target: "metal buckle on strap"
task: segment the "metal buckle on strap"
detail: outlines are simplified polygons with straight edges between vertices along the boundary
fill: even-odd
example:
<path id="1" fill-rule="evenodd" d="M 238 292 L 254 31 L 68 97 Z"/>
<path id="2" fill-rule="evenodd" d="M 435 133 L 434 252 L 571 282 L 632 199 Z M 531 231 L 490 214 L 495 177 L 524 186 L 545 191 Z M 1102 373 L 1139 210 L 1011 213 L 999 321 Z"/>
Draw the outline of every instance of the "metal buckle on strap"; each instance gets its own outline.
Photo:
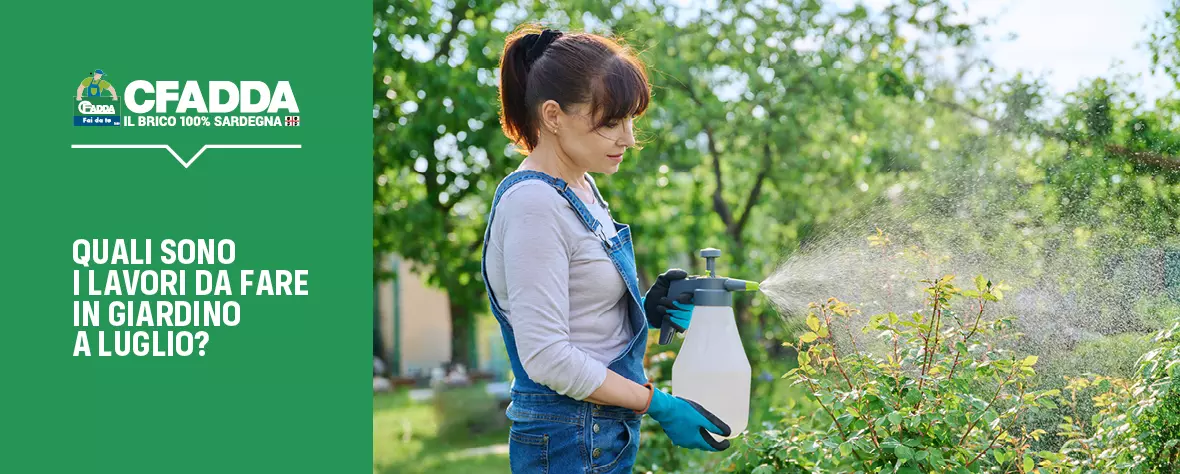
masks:
<path id="1" fill-rule="evenodd" d="M 596 235 L 599 237 L 603 244 L 605 249 L 610 250 L 612 247 L 612 245 L 609 238 L 605 234 L 605 233 L 602 229 L 602 225 L 600 222 L 599 225 L 595 230 Z"/>

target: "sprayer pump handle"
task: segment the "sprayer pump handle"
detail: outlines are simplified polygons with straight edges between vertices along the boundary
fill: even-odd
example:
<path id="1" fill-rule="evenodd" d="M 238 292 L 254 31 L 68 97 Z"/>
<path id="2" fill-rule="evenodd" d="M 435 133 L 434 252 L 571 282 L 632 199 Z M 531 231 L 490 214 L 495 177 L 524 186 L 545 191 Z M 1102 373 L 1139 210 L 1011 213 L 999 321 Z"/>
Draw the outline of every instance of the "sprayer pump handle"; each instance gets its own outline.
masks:
<path id="1" fill-rule="evenodd" d="M 665 315 L 661 324 L 660 332 L 658 341 L 660 345 L 666 345 L 670 343 L 675 333 L 675 329 L 672 325 L 670 317 Z"/>
<path id="2" fill-rule="evenodd" d="M 706 248 L 700 250 L 700 256 L 706 259 L 706 265 L 708 272 L 708 277 L 712 278 L 716 278 L 715 269 L 715 260 L 721 256 L 721 250 L 714 248 Z"/>

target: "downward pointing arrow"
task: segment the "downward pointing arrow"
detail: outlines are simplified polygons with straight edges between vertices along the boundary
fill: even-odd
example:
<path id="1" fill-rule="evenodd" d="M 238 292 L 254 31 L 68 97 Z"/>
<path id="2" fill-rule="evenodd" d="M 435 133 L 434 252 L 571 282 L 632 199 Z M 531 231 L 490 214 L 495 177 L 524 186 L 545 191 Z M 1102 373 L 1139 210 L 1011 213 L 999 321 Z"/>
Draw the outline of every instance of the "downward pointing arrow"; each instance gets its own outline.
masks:
<path id="1" fill-rule="evenodd" d="M 300 144 L 239 144 L 235 145 L 219 144 L 211 144 L 202 146 L 193 156 L 186 161 L 168 145 L 164 144 L 73 144 L 70 148 L 79 149 L 165 149 L 179 162 L 187 169 L 190 165 L 208 149 L 282 149 L 301 148 Z"/>

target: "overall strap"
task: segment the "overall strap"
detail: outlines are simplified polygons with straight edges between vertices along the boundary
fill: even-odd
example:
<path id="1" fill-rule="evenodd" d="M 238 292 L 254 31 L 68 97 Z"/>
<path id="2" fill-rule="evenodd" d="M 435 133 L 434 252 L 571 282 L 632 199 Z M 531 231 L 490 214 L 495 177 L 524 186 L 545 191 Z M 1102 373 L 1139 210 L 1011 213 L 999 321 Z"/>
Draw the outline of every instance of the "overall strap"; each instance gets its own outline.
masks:
<path id="1" fill-rule="evenodd" d="M 593 177 L 586 173 L 586 177 L 590 184 L 593 192 L 598 202 L 605 208 L 609 210 L 609 203 L 604 200 L 597 186 L 596 182 Z"/>
<path id="2" fill-rule="evenodd" d="M 610 242 L 602 230 L 602 225 L 591 213 L 565 181 L 542 172 L 531 170 L 521 170 L 509 174 L 499 185 L 494 196 L 488 218 L 484 236 L 483 260 L 486 261 L 487 251 L 491 238 L 491 230 L 497 204 L 501 198 L 512 186 L 527 180 L 541 180 L 552 186 L 559 194 L 563 196 L 579 216 L 586 228 L 599 237 L 605 248 L 610 249 Z M 486 289 L 492 304 L 497 311 L 503 312 L 490 286 L 485 264 L 481 270 Z M 596 194 L 598 189 L 592 185 Z M 601 202 L 601 196 L 597 197 Z"/>

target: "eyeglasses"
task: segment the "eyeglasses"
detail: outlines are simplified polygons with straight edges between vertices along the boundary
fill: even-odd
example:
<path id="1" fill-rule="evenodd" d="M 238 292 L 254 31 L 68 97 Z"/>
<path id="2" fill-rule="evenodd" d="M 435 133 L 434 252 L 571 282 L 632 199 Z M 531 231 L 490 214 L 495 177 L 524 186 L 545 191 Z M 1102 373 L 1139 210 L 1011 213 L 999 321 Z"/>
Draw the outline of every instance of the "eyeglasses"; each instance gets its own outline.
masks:
<path id="1" fill-rule="evenodd" d="M 633 119 L 629 117 L 615 123 L 608 123 L 592 131 L 602 137 L 616 142 L 622 141 L 627 137 L 633 135 Z M 582 118 L 591 127 L 595 127 L 598 123 L 588 114 L 578 114 L 577 116 Z"/>

